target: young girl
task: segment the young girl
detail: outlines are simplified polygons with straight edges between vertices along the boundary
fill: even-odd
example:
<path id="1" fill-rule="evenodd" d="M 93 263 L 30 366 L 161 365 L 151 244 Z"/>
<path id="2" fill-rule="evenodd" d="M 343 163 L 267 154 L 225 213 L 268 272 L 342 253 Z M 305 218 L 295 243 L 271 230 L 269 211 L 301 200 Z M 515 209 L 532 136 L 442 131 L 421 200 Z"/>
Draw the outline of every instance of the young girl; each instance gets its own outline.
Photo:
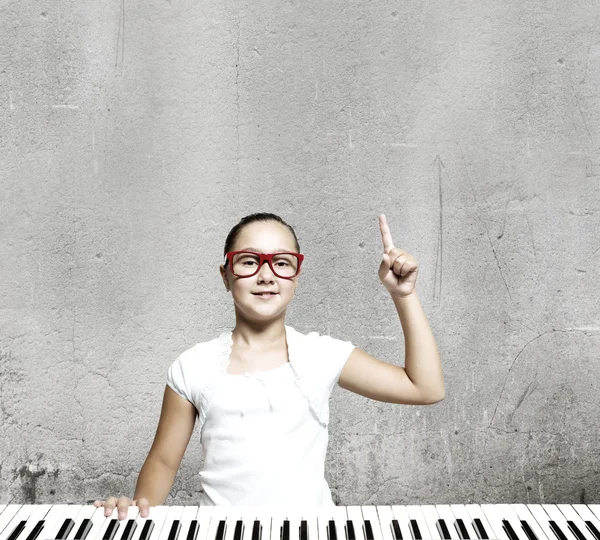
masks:
<path id="1" fill-rule="evenodd" d="M 110 516 L 116 506 L 119 520 L 126 518 L 128 505 L 138 505 L 141 517 L 147 517 L 151 506 L 162 505 L 167 498 L 198 417 L 204 456 L 204 467 L 200 475 L 202 487 L 200 505 L 333 505 L 329 487 L 324 477 L 324 462 L 328 443 L 329 397 L 336 383 L 343 388 L 375 400 L 391 403 L 424 405 L 438 402 L 445 397 L 444 381 L 437 346 L 415 290 L 418 266 L 413 256 L 394 246 L 385 215 L 378 216 L 384 251 L 377 275 L 391 296 L 399 316 L 405 339 L 405 368 L 381 361 L 350 343 L 314 332 L 303 334 L 285 324 L 286 309 L 294 297 L 303 259 L 294 229 L 274 214 L 260 213 L 246 216 L 229 232 L 224 249 L 225 260 L 220 269 L 225 289 L 233 296 L 236 320 L 235 328 L 210 341 L 200 343 L 182 353 L 169 368 L 159 423 L 153 444 L 139 475 L 133 500 L 126 497 L 95 501 L 94 506 L 104 506 L 106 516 Z"/>

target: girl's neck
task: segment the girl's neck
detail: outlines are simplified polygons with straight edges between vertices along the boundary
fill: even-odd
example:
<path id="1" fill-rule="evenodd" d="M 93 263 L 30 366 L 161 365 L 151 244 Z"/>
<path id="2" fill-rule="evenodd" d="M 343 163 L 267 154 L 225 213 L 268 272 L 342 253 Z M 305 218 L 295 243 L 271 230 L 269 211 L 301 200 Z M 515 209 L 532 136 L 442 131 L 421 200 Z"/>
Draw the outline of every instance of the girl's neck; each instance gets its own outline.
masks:
<path id="1" fill-rule="evenodd" d="M 286 330 L 283 321 L 262 326 L 252 325 L 245 323 L 238 322 L 232 333 L 232 339 L 234 344 L 241 349 L 248 349 L 256 351 L 272 349 L 286 343 Z"/>

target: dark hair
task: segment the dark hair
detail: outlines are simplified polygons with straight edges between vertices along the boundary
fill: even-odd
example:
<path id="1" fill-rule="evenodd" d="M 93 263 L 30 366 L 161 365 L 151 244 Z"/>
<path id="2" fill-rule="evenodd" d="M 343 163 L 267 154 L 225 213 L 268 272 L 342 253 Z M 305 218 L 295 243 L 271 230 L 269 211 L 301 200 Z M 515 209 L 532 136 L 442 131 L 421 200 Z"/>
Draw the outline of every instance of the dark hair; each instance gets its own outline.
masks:
<path id="1" fill-rule="evenodd" d="M 254 222 L 264 222 L 273 221 L 278 222 L 287 227 L 294 239 L 296 246 L 296 251 L 300 254 L 300 248 L 294 229 L 280 217 L 271 213 L 255 213 L 244 217 L 232 228 L 227 236 L 223 253 L 223 257 L 225 257 L 227 252 L 229 252 L 240 234 L 244 226 Z"/>

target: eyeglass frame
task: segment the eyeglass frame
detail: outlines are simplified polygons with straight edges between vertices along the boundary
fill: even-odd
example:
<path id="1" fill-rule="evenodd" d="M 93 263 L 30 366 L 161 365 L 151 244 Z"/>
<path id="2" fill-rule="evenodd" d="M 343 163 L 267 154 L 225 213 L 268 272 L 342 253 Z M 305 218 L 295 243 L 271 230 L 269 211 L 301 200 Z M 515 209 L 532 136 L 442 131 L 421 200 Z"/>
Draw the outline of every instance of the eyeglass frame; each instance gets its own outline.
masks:
<path id="1" fill-rule="evenodd" d="M 228 261 L 230 270 L 234 276 L 241 278 L 251 277 L 257 274 L 262 267 L 265 261 L 268 263 L 269 267 L 276 277 L 283 279 L 293 279 L 298 276 L 304 258 L 303 254 L 292 252 L 281 252 L 266 254 L 245 250 L 238 251 L 226 252 L 224 266 L 226 267 Z M 259 256 L 259 264 L 256 270 L 253 274 L 243 276 L 236 274 L 233 270 L 233 256 L 240 253 L 247 253 Z M 280 276 L 275 270 L 273 266 L 273 257 L 277 255 L 284 255 L 286 254 L 295 255 L 298 259 L 298 265 L 295 275 L 290 277 Z"/>

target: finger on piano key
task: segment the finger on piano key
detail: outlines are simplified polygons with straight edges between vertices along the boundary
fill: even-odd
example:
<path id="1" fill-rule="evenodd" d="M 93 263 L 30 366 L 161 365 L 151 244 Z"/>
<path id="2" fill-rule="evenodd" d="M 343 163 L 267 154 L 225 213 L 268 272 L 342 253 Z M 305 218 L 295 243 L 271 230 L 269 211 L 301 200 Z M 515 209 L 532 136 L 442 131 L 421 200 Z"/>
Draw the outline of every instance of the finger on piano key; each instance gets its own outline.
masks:
<path id="1" fill-rule="evenodd" d="M 160 536 L 161 531 L 170 508 L 166 506 L 155 506 L 153 507 L 149 507 L 149 515 L 145 518 L 138 513 L 136 520 L 137 526 L 134 534 L 132 540 L 157 540 Z M 194 517 L 198 510 L 193 510 Z"/>
<path id="2" fill-rule="evenodd" d="M 349 540 L 349 536 L 354 536 L 355 540 L 365 540 L 365 537 L 363 523 L 363 515 L 361 506 L 351 506 L 346 506 L 346 513 L 347 517 L 346 524 L 346 536 L 340 540 Z"/>
<path id="3" fill-rule="evenodd" d="M 573 523 L 569 524 L 563 513 L 559 510 L 557 506 L 553 504 L 542 504 L 542 507 L 546 512 L 550 518 L 552 520 L 557 524 L 567 537 L 576 540 L 594 540 L 587 537 L 585 531 L 581 531 L 577 524 Z"/>
<path id="4" fill-rule="evenodd" d="M 587 528 L 592 534 L 596 540 L 600 540 L 600 520 L 591 510 L 587 505 L 581 504 L 575 504 L 571 506 L 578 513 L 581 518 L 585 523 Z"/>
<path id="5" fill-rule="evenodd" d="M 527 537 L 531 540 L 554 540 L 554 537 L 548 537 L 545 531 L 540 526 L 535 518 L 531 513 L 526 504 L 512 504 L 511 507 L 521 523 L 521 527 L 525 532 Z"/>
<path id="6" fill-rule="evenodd" d="M 496 534 L 479 504 L 467 504 L 465 506 L 472 519 L 472 523 L 478 537 L 483 540 L 496 538 Z"/>
<path id="7" fill-rule="evenodd" d="M 477 540 L 479 537 L 474 527 L 472 519 L 465 505 L 451 504 L 450 508 L 455 518 L 455 528 L 460 538 L 464 540 Z"/>
<path id="8" fill-rule="evenodd" d="M 565 504 L 557 504 L 556 506 L 557 510 L 561 512 L 567 522 L 567 524 L 572 533 L 580 540 L 597 540 L 594 535 L 591 529 L 590 530 L 585 522 L 571 505 Z"/>
<path id="9" fill-rule="evenodd" d="M 432 533 L 429 529 L 422 511 L 420 505 L 406 505 L 406 509 L 408 513 L 411 533 L 411 537 L 416 540 L 436 538 L 435 533 Z"/>
<path id="10" fill-rule="evenodd" d="M 527 507 L 548 538 L 553 540 L 557 539 L 564 540 L 575 540 L 574 536 L 568 529 L 565 522 L 564 524 L 555 522 L 548 514 L 541 504 L 529 504 Z"/>
<path id="11" fill-rule="evenodd" d="M 451 509 L 450 505 L 445 505 L 441 504 L 439 505 L 435 505 L 437 512 L 441 519 L 443 524 L 445 524 L 447 531 L 443 530 L 443 527 L 439 526 L 438 531 L 441 527 L 440 535 L 443 538 L 449 538 L 455 540 L 460 540 L 459 530 L 456 527 L 456 519 Z M 446 535 L 442 534 L 444 531 Z"/>
<path id="12" fill-rule="evenodd" d="M 6 525 L 0 536 L 0 540 L 12 540 L 21 539 L 20 535 L 25 527 L 27 521 L 34 511 L 36 505 L 22 505 Z"/>

